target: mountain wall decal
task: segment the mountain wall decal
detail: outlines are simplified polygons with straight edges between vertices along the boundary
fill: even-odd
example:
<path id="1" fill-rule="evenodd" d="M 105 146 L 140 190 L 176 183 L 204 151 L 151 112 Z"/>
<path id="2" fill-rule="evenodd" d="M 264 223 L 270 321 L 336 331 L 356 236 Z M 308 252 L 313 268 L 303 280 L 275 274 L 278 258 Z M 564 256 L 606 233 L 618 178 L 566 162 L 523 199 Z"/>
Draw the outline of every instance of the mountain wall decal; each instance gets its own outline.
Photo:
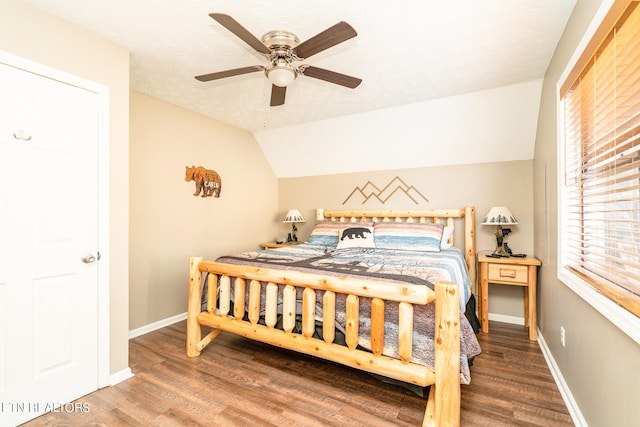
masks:
<path id="1" fill-rule="evenodd" d="M 351 192 L 343 202 L 343 205 L 347 203 L 352 197 L 361 198 L 362 200 L 361 204 L 365 204 L 372 199 L 376 199 L 384 205 L 395 193 L 404 194 L 417 205 L 421 199 L 427 202 L 429 201 L 421 192 L 412 185 L 406 184 L 400 177 L 396 176 L 385 186 L 381 189 L 369 180 L 362 187 L 358 186 Z"/>

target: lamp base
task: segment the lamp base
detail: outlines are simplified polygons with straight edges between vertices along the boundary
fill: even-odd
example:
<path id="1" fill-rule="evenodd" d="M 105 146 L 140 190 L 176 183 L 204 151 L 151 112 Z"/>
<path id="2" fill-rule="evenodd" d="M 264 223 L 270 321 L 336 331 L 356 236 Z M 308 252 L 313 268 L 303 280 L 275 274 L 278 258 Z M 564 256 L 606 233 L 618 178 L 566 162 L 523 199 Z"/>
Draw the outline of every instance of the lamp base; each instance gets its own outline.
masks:
<path id="1" fill-rule="evenodd" d="M 501 245 L 496 248 L 493 254 L 497 256 L 504 257 L 510 257 L 511 255 L 504 247 L 504 245 Z"/>
<path id="2" fill-rule="evenodd" d="M 496 256 L 505 257 L 509 257 L 512 253 L 504 239 L 511 231 L 509 228 L 505 229 L 500 225 L 497 226 L 496 234 L 497 246 L 493 254 Z"/>
<path id="3" fill-rule="evenodd" d="M 296 242 L 298 241 L 297 236 L 297 228 L 295 224 L 296 223 L 292 223 L 292 232 L 288 234 L 288 240 L 287 240 L 289 243 Z"/>

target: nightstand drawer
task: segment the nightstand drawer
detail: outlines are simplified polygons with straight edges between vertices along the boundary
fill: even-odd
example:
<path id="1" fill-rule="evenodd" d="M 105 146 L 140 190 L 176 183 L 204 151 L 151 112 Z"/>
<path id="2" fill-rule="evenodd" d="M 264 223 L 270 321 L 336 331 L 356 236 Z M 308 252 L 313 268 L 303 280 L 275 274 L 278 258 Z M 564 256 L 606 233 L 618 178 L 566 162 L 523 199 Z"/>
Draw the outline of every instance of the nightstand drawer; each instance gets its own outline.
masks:
<path id="1" fill-rule="evenodd" d="M 500 282 L 506 282 L 522 284 L 528 284 L 528 270 L 527 266 L 513 265 L 489 264 L 488 267 L 488 276 L 489 282 L 495 281 Z"/>

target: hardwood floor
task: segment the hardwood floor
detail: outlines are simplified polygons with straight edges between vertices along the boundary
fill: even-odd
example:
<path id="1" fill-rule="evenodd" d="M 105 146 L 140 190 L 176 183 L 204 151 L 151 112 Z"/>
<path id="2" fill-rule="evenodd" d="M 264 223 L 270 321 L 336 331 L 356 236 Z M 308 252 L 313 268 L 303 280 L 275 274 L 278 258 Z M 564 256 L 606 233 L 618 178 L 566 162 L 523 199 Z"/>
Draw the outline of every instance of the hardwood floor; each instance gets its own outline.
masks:
<path id="1" fill-rule="evenodd" d="M 136 376 L 115 386 L 102 389 L 76 401 L 90 408 L 89 413 L 49 413 L 29 422 L 25 426 L 276 426 L 415 426 L 421 423 L 425 408 L 425 399 L 399 385 L 385 383 L 363 372 L 252 341 L 223 332 L 198 358 L 187 358 L 185 354 L 185 321 L 130 340 L 130 366 Z M 527 330 L 520 326 L 491 322 L 490 333 L 477 336 L 484 352 L 475 359 L 472 369 L 472 385 L 462 386 L 461 426 L 572 426 L 571 419 L 537 344 L 528 340 Z"/>

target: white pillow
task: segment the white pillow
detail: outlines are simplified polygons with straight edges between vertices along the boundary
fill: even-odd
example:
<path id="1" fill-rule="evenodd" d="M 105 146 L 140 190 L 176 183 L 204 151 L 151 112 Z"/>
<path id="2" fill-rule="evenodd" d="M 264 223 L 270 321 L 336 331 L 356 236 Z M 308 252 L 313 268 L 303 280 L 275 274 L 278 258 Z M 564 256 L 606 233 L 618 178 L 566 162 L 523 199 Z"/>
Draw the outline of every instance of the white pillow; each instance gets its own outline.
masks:
<path id="1" fill-rule="evenodd" d="M 337 249 L 352 248 L 375 248 L 373 227 L 359 226 L 353 226 L 341 230 L 338 236 L 338 240 Z"/>
<path id="2" fill-rule="evenodd" d="M 448 249 L 452 247 L 452 246 L 449 241 L 454 230 L 454 226 L 445 226 L 443 230 L 443 232 L 441 240 L 441 249 Z"/>

